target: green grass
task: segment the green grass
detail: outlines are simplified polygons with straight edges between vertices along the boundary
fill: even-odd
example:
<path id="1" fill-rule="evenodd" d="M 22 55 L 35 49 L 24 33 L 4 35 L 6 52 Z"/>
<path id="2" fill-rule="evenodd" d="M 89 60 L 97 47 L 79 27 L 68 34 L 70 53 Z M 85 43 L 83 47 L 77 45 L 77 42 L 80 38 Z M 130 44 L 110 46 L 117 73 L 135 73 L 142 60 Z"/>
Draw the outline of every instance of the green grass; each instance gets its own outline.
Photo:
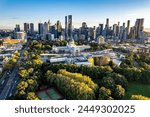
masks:
<path id="1" fill-rule="evenodd" d="M 139 83 L 133 82 L 134 83 L 129 83 L 128 89 L 124 98 L 122 99 L 126 100 L 130 100 L 131 96 L 134 95 L 142 95 L 150 98 L 150 85 L 146 84 Z"/>

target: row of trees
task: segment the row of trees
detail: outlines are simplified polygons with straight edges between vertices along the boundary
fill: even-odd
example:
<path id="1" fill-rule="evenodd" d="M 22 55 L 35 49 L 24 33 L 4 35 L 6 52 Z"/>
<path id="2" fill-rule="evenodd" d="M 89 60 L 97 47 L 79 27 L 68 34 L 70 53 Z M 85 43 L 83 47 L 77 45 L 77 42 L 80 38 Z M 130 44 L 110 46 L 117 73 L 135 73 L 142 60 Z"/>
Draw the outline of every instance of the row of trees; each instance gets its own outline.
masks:
<path id="1" fill-rule="evenodd" d="M 17 86 L 17 89 L 15 97 L 16 99 L 20 99 L 35 100 L 33 99 L 37 100 L 38 98 L 35 93 L 38 89 L 39 83 L 39 73 L 32 68 L 28 68 L 30 69 L 21 69 L 18 74 L 19 74 L 20 80 L 20 81 Z"/>
<path id="2" fill-rule="evenodd" d="M 64 95 L 67 99 L 80 100 L 91 100 L 96 99 L 94 91 L 86 84 L 80 80 L 77 79 L 79 78 L 74 78 L 74 79 L 70 77 L 60 74 L 55 74 L 49 71 L 46 72 L 48 73 L 44 74 L 47 76 L 47 81 L 49 84 L 50 85 L 57 87 Z"/>
<path id="3" fill-rule="evenodd" d="M 17 62 L 18 58 L 20 57 L 20 53 L 18 52 L 19 51 L 15 52 L 13 56 L 12 55 L 12 59 L 11 57 L 10 60 L 6 63 L 4 67 L 4 72 L 5 70 L 9 70 L 13 69 L 13 68 Z"/>
<path id="4" fill-rule="evenodd" d="M 72 78 L 74 80 L 79 81 L 77 82 L 82 82 L 89 86 L 90 88 L 96 92 L 98 88 L 98 85 L 93 82 L 89 76 L 86 76 L 79 73 L 72 73 L 65 70 L 60 70 L 59 69 L 58 74 L 63 74 L 61 75 L 66 76 Z"/>
<path id="5" fill-rule="evenodd" d="M 41 84 L 42 84 L 41 79 L 41 72 L 40 68 L 42 64 L 42 61 L 40 60 L 40 56 L 35 54 L 29 54 L 28 50 L 27 52 L 26 50 L 24 53 L 24 57 L 27 59 L 24 61 L 20 61 L 22 62 L 18 73 L 20 80 L 20 81 L 17 86 L 17 90 L 15 95 L 15 99 L 19 99 L 32 100 L 37 100 L 39 99 L 35 92 L 36 92 Z"/>
<path id="6" fill-rule="evenodd" d="M 52 70 L 52 72 L 56 73 L 61 69 L 65 69 L 70 72 L 76 73 L 80 73 L 84 75 L 86 75 L 93 79 L 101 79 L 105 76 L 113 72 L 114 71 L 110 68 L 112 67 L 106 66 L 91 66 L 93 67 L 87 66 L 80 66 L 69 64 L 46 64 L 44 65 L 43 63 L 43 70 Z"/>

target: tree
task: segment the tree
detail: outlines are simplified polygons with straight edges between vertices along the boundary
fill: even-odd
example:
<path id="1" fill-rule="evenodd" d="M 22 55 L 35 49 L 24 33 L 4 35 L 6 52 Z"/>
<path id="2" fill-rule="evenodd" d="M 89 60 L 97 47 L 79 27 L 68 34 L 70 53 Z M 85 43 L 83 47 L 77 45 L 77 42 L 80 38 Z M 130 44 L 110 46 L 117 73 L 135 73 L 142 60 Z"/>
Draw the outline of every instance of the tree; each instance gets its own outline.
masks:
<path id="1" fill-rule="evenodd" d="M 115 99 L 122 99 L 124 97 L 125 93 L 125 89 L 120 85 L 116 85 L 113 96 Z"/>
<path id="2" fill-rule="evenodd" d="M 98 57 L 94 58 L 95 65 L 101 66 L 108 65 L 110 61 L 110 58 L 105 56 L 100 56 L 102 57 Z"/>
<path id="3" fill-rule="evenodd" d="M 128 87 L 128 81 L 127 80 L 123 75 L 115 73 L 112 73 L 107 76 L 108 77 L 112 77 L 114 79 L 115 83 L 116 84 L 121 85 L 126 91 Z"/>
<path id="4" fill-rule="evenodd" d="M 19 57 L 20 55 L 20 54 L 17 50 L 17 53 L 16 51 L 14 55 Z"/>
<path id="5" fill-rule="evenodd" d="M 13 68 L 13 65 L 12 64 L 8 62 L 8 64 L 7 62 L 4 66 L 4 70 L 9 70 Z"/>
<path id="6" fill-rule="evenodd" d="M 26 78 L 29 74 L 29 72 L 25 69 L 21 70 L 20 69 L 19 73 L 18 73 L 21 78 Z"/>
<path id="7" fill-rule="evenodd" d="M 27 94 L 27 98 L 25 99 L 30 100 L 39 100 L 39 99 L 35 93 L 34 92 L 30 92 L 28 93 Z"/>
<path id="8" fill-rule="evenodd" d="M 113 99 L 111 96 L 111 90 L 104 87 L 101 87 L 99 90 L 99 100 L 109 100 Z"/>
<path id="9" fill-rule="evenodd" d="M 22 81 L 18 83 L 20 84 L 17 85 L 17 90 L 21 91 L 21 90 L 25 91 L 28 86 L 28 83 L 26 81 Z"/>
<path id="10" fill-rule="evenodd" d="M 27 49 L 24 53 L 24 56 L 27 57 L 28 56 L 28 52 Z"/>
<path id="11" fill-rule="evenodd" d="M 115 82 L 113 78 L 109 77 L 104 77 L 101 81 L 100 86 L 102 86 L 109 89 L 113 90 L 115 87 Z"/>
<path id="12" fill-rule="evenodd" d="M 140 95 L 132 95 L 131 98 L 131 100 L 150 100 L 150 98 Z"/>
<path id="13" fill-rule="evenodd" d="M 29 92 L 33 92 L 37 91 L 38 87 L 38 85 L 37 81 L 32 79 L 28 79 L 27 81 L 29 85 L 27 91 Z"/>
<path id="14" fill-rule="evenodd" d="M 92 65 L 93 67 L 94 65 L 94 59 L 92 58 L 88 58 L 88 63 L 89 61 Z"/>

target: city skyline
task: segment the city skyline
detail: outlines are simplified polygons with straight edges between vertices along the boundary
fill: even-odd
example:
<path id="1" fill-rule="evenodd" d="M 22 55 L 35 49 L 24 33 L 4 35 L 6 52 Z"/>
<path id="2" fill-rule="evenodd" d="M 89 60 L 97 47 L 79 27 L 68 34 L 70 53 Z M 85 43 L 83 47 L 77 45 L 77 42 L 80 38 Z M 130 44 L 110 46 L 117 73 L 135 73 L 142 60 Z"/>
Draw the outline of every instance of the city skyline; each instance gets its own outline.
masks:
<path id="1" fill-rule="evenodd" d="M 36 24 L 35 25 L 35 29 L 37 30 L 38 24 L 40 22 L 44 22 L 49 20 L 49 18 L 53 25 L 54 24 L 59 20 L 61 21 L 63 28 L 65 24 L 65 16 L 68 15 L 73 15 L 73 26 L 76 28 L 81 27 L 82 23 L 82 22 L 86 22 L 89 27 L 98 26 L 100 22 L 101 23 L 105 24 L 105 19 L 108 18 L 110 19 L 110 25 L 116 24 L 119 20 L 121 24 L 128 22 L 127 21 L 127 20 L 131 20 L 131 26 L 135 25 L 134 23 L 137 18 L 144 18 L 145 20 L 144 27 L 146 28 L 150 28 L 150 18 L 148 14 L 149 14 L 150 8 L 147 8 L 150 6 L 150 2 L 147 0 L 116 0 L 111 1 L 111 0 L 104 1 L 94 0 L 84 0 L 80 1 L 78 0 L 74 1 L 64 0 L 51 1 L 45 0 L 42 3 L 42 0 L 38 0 L 38 2 L 34 0 L 29 0 L 31 1 L 25 0 L 20 1 L 16 0 L 3 0 L 0 4 L 0 11 L 1 9 L 0 18 L 0 29 L 9 29 L 7 28 L 13 29 L 17 23 L 21 25 L 21 29 L 23 29 L 23 23 L 27 22 Z"/>

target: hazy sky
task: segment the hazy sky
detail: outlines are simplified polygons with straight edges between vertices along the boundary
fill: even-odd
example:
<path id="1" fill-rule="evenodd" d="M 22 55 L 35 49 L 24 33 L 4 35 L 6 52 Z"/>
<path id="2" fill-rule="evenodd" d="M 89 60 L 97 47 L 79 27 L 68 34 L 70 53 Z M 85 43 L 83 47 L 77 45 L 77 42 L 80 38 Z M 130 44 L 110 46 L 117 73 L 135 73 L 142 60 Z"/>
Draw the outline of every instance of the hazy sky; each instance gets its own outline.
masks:
<path id="1" fill-rule="evenodd" d="M 119 21 L 122 23 L 127 21 L 128 19 L 131 20 L 131 24 L 134 25 L 136 19 L 139 18 L 145 18 L 145 28 L 150 28 L 150 0 L 0 0 L 0 28 L 14 28 L 16 24 L 20 24 L 22 29 L 23 27 L 23 23 L 26 22 L 31 22 L 35 23 L 35 27 L 37 27 L 38 22 L 44 22 L 49 20 L 50 19 L 53 25 L 57 20 L 61 20 L 63 27 L 66 14 L 67 15 L 73 15 L 73 23 L 74 27 L 80 27 L 82 22 L 87 22 L 88 26 L 98 26 L 99 23 L 105 23 L 106 18 L 110 18 L 110 24 L 116 23 Z"/>

